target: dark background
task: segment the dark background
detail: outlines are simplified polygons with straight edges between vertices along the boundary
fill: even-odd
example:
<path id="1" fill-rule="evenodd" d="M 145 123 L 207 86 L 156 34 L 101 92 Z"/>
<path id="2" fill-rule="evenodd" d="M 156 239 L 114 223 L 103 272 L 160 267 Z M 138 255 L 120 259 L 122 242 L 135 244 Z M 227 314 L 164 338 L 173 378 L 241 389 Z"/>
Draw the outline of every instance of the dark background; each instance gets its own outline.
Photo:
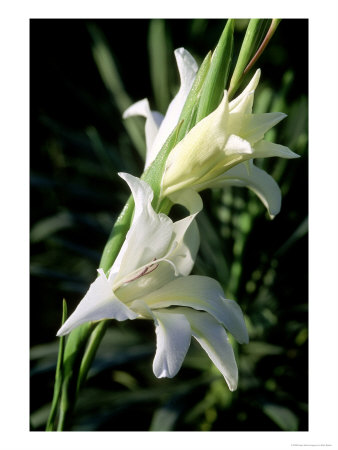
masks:
<path id="1" fill-rule="evenodd" d="M 238 347 L 239 388 L 230 394 L 223 380 L 197 345 L 192 345 L 186 361 L 179 374 L 172 380 L 156 380 L 151 369 L 154 347 L 154 331 L 151 322 L 112 323 L 99 351 L 76 411 L 72 430 L 156 430 L 287 431 L 308 429 L 308 354 L 307 331 L 308 273 L 307 211 L 308 207 L 307 149 L 308 20 L 283 20 L 257 66 L 262 68 L 261 82 L 256 96 L 259 112 L 284 111 L 289 117 L 270 134 L 271 139 L 302 155 L 298 160 L 282 161 L 273 158 L 261 163 L 279 182 L 283 193 L 282 212 L 271 222 L 257 199 L 245 189 L 203 192 L 205 210 L 198 219 L 203 241 L 194 272 L 212 276 L 221 282 L 227 295 L 237 300 L 246 314 L 250 335 L 250 345 Z M 142 171 L 145 145 L 142 139 L 144 120 L 134 120 L 134 139 L 130 136 L 121 115 L 124 106 L 148 96 L 152 108 L 163 112 L 178 88 L 177 71 L 172 52 L 182 45 L 200 62 L 207 52 L 214 48 L 226 22 L 222 20 L 145 20 L 139 19 L 99 20 L 35 20 L 30 21 L 30 87 L 31 129 L 30 154 L 31 176 L 31 297 L 31 430 L 43 430 L 52 395 L 57 349 L 55 334 L 60 325 L 63 297 L 67 300 L 69 311 L 73 310 L 94 278 L 101 254 L 111 228 L 129 193 L 116 172 L 126 171 L 138 176 Z M 114 85 L 109 85 L 93 52 L 99 45 L 112 56 L 118 75 Z M 235 56 L 243 36 L 245 21 L 240 20 L 235 27 Z M 159 89 L 150 75 L 152 62 L 164 81 Z M 167 62 L 167 71 L 155 63 L 162 59 Z"/>

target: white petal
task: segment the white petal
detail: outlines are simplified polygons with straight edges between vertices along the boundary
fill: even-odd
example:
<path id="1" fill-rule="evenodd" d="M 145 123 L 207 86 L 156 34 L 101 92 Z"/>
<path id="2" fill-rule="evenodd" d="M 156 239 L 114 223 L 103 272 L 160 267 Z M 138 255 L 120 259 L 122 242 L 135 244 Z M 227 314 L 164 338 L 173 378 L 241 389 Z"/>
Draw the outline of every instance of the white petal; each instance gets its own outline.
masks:
<path id="1" fill-rule="evenodd" d="M 224 325 L 239 343 L 248 343 L 248 335 L 243 315 L 241 309 L 237 303 L 232 300 L 225 299 L 223 291 L 219 283 L 215 280 L 211 278 L 202 276 L 193 275 L 175 279 L 161 288 L 143 297 L 143 301 L 152 309 L 174 306 L 184 306 L 205 311 L 212 315 L 215 319 Z"/>
<path id="2" fill-rule="evenodd" d="M 164 311 L 153 311 L 156 321 L 157 348 L 153 364 L 153 372 L 157 378 L 167 377 L 171 378 L 175 376 L 180 369 L 190 345 L 191 335 L 191 331 L 189 323 L 183 314 L 177 314 Z"/>
<path id="3" fill-rule="evenodd" d="M 119 321 L 136 318 L 137 314 L 116 298 L 113 292 L 111 283 L 106 277 L 103 271 L 99 269 L 99 276 L 91 285 L 88 291 L 75 310 L 58 331 L 57 336 L 61 336 L 67 334 L 73 329 L 86 322 L 113 318 Z"/>
<path id="4" fill-rule="evenodd" d="M 199 184 L 212 178 L 215 170 L 222 170 L 224 164 L 225 148 L 229 135 L 227 134 L 229 117 L 227 92 L 225 91 L 221 102 L 217 109 L 196 124 L 189 132 L 171 151 L 166 162 L 166 168 L 162 182 L 162 195 L 165 196 L 171 195 L 176 191 Z M 231 156 L 228 160 L 232 160 Z"/>
<path id="5" fill-rule="evenodd" d="M 194 81 L 198 70 L 198 66 L 195 60 L 191 54 L 185 49 L 182 47 L 175 50 L 174 54 L 176 59 L 180 77 L 181 84 L 180 88 L 179 93 L 182 96 L 181 101 L 181 109 L 183 108 L 185 100 L 189 93 L 192 85 Z M 176 103 L 179 103 L 179 101 L 176 97 Z"/>
<path id="6" fill-rule="evenodd" d="M 118 272 L 114 286 L 131 273 L 135 271 L 139 268 L 151 263 L 156 259 L 159 259 L 164 256 L 167 250 L 172 236 L 173 226 L 172 220 L 162 214 L 157 214 L 153 209 L 151 203 L 153 196 L 153 191 L 147 183 L 140 179 L 129 174 L 123 173 L 118 174 L 127 182 L 132 192 L 135 202 L 135 210 L 132 224 L 127 234 L 125 241 L 115 262 L 111 270 L 111 275 Z"/>
<path id="7" fill-rule="evenodd" d="M 145 98 L 135 103 L 128 107 L 123 114 L 124 119 L 135 116 L 142 116 L 149 120 L 149 121 L 153 122 L 153 126 L 157 131 L 163 120 L 163 115 L 156 111 L 151 111 L 150 108 L 148 99 Z"/>
<path id="8" fill-rule="evenodd" d="M 196 257 L 200 242 L 199 233 L 195 218 L 198 213 L 202 210 L 203 206 L 202 200 L 198 193 L 191 189 L 187 189 L 174 194 L 169 198 L 175 203 L 180 204 L 186 208 L 191 214 L 187 217 L 174 223 L 173 228 L 173 241 L 177 244 L 172 252 L 166 256 L 175 264 L 179 275 L 184 276 L 188 275 L 192 270 Z"/>
<path id="9" fill-rule="evenodd" d="M 153 312 L 143 300 L 134 300 L 130 305 L 133 311 L 135 311 L 139 316 L 144 318 L 147 319 L 151 319 L 155 321 L 156 323 L 156 318 Z"/>
<path id="10" fill-rule="evenodd" d="M 236 390 L 238 381 L 238 370 L 233 349 L 229 341 L 226 333 L 222 325 L 216 322 L 216 320 L 206 313 L 198 312 L 191 310 L 187 308 L 185 314 L 187 319 L 189 320 L 193 335 L 208 355 L 211 360 L 222 374 L 224 377 L 231 391 Z"/>
<path id="11" fill-rule="evenodd" d="M 181 276 L 185 276 L 189 275 L 194 265 L 200 242 L 200 238 L 198 228 L 196 222 L 191 215 L 186 218 L 174 223 L 174 231 L 173 238 L 176 243 L 177 244 L 173 250 L 167 257 L 172 261 L 176 268 L 177 274 Z"/>
<path id="12" fill-rule="evenodd" d="M 230 135 L 227 141 L 225 148 L 225 153 L 227 156 L 230 155 L 240 155 L 250 154 L 254 153 L 249 142 L 236 135 Z"/>
<path id="13" fill-rule="evenodd" d="M 253 77 L 247 86 L 242 93 L 229 103 L 229 111 L 232 113 L 239 113 L 250 114 L 252 111 L 253 102 L 254 98 L 254 92 L 258 84 L 260 78 L 261 72 L 258 68 Z"/>
<path id="14" fill-rule="evenodd" d="M 142 298 L 155 290 L 157 290 L 174 279 L 175 279 L 175 269 L 172 265 L 165 261 L 162 261 L 154 270 L 138 278 L 136 278 L 132 281 L 120 287 L 115 291 L 117 296 L 124 302 L 129 304 L 131 302 L 136 299 Z"/>
<path id="15" fill-rule="evenodd" d="M 268 173 L 254 165 L 252 160 L 248 160 L 246 164 L 242 163 L 232 168 L 216 179 L 210 184 L 210 188 L 214 188 L 228 186 L 233 186 L 246 187 L 253 191 L 260 199 L 268 211 L 271 218 L 275 217 L 279 213 L 281 206 L 281 192 L 277 183 Z M 249 170 L 245 165 L 249 163 Z"/>
<path id="16" fill-rule="evenodd" d="M 201 197 L 197 192 L 192 189 L 185 189 L 174 193 L 169 196 L 170 200 L 174 202 L 173 203 L 182 205 L 189 211 L 190 215 L 195 215 L 201 211 L 203 207 L 203 203 Z"/>
<path id="17" fill-rule="evenodd" d="M 254 150 L 254 158 L 276 157 L 280 157 L 289 159 L 298 158 L 299 155 L 291 151 L 288 147 L 277 144 L 262 140 L 256 144 L 255 143 Z"/>
<path id="18" fill-rule="evenodd" d="M 163 120 L 163 115 L 156 111 L 151 111 L 149 104 L 148 99 L 143 99 L 130 106 L 124 113 L 123 116 L 124 119 L 134 116 L 144 116 L 146 119 L 145 128 L 146 146 L 147 150 L 146 157 L 146 167 L 148 167 L 150 161 L 151 161 L 155 158 L 152 154 L 152 147 L 160 126 Z"/>
<path id="19" fill-rule="evenodd" d="M 128 303 L 137 298 L 141 298 L 159 289 L 170 282 L 178 276 L 184 276 L 189 275 L 194 265 L 200 241 L 198 228 L 196 222 L 193 220 L 194 216 L 188 216 L 188 217 L 174 223 L 173 228 L 172 240 L 168 250 L 163 260 L 159 260 L 155 262 L 150 266 L 148 271 L 140 277 L 130 275 L 131 281 L 116 290 L 116 294 L 119 298 Z"/>
<path id="20" fill-rule="evenodd" d="M 286 114 L 278 112 L 274 112 L 272 113 L 255 114 L 251 114 L 243 116 L 242 123 L 241 136 L 248 141 L 253 145 L 262 139 L 263 139 L 265 133 L 282 120 L 286 117 Z"/>
<path id="21" fill-rule="evenodd" d="M 174 51 L 180 76 L 181 84 L 179 91 L 170 104 L 165 115 L 163 122 L 162 122 L 155 140 L 151 151 L 154 159 L 164 144 L 166 140 L 177 124 L 182 110 L 195 78 L 198 68 L 197 63 L 189 52 L 183 48 L 180 48 Z M 153 161 L 149 160 L 149 164 Z"/>
<path id="22" fill-rule="evenodd" d="M 111 271 L 111 277 L 116 276 L 116 272 L 120 270 L 119 276 L 115 278 L 116 295 L 125 302 L 129 303 L 135 299 L 140 298 L 160 288 L 174 279 L 175 277 L 188 275 L 192 270 L 200 242 L 198 229 L 194 219 L 197 213 L 201 210 L 203 205 L 200 197 L 196 192 L 191 190 L 190 192 L 183 192 L 178 201 L 193 213 L 187 217 L 172 224 L 172 232 L 170 241 L 165 254 L 150 260 L 146 261 L 146 266 L 138 266 L 134 272 L 128 271 L 128 276 L 126 277 L 125 272 L 120 269 L 125 250 L 129 244 L 129 235 Z M 131 253 L 132 258 L 135 259 L 135 249 Z M 137 232 L 136 237 L 140 239 L 140 232 Z M 155 232 L 150 237 L 154 240 Z M 124 285 L 120 284 L 123 277 L 123 281 Z M 142 243 L 147 242 L 143 239 Z M 146 267 L 150 269 L 145 271 Z"/>
<path id="23" fill-rule="evenodd" d="M 168 251 L 163 260 L 159 260 L 155 262 L 149 267 L 149 271 L 143 274 L 138 278 L 137 275 L 130 275 L 130 279 L 128 283 L 120 287 L 116 291 L 116 295 L 127 304 L 138 298 L 142 298 L 161 288 L 179 276 L 185 276 L 189 274 L 193 268 L 200 242 L 198 228 L 196 223 L 190 216 L 173 224 L 173 230 L 172 241 Z"/>

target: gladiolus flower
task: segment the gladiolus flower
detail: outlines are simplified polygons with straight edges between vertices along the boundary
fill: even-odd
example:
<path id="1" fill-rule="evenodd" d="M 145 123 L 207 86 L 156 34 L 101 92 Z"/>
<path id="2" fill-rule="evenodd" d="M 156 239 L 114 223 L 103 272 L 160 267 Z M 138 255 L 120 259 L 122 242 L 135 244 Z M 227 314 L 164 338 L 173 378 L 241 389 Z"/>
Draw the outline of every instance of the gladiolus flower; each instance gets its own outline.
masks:
<path id="1" fill-rule="evenodd" d="M 233 350 L 225 330 L 229 331 L 239 343 L 248 343 L 248 336 L 242 312 L 236 301 L 224 298 L 223 290 L 217 281 L 209 277 L 190 275 L 199 245 L 198 229 L 194 219 L 203 206 L 198 193 L 185 191 L 180 197 L 180 201 L 191 214 L 175 223 L 164 214 L 156 213 L 152 207 L 153 192 L 147 183 L 128 174 L 119 174 L 130 186 L 135 203 L 135 210 L 132 224 L 120 251 L 112 267 L 107 275 L 99 268 L 99 274 L 80 303 L 58 332 L 58 336 L 64 335 L 85 322 L 112 319 L 123 321 L 129 319 L 150 319 L 154 321 L 157 340 L 157 347 L 153 365 L 154 374 L 158 377 L 173 377 L 179 371 L 189 347 L 192 336 L 197 340 L 223 375 L 231 391 L 237 388 L 238 372 Z"/>
<path id="2" fill-rule="evenodd" d="M 281 204 L 281 193 L 277 183 L 270 175 L 253 164 L 253 159 L 271 157 L 294 158 L 299 157 L 287 147 L 264 140 L 265 133 L 287 116 L 281 112 L 257 114 L 252 113 L 254 94 L 260 78 L 260 70 L 258 69 L 248 85 L 240 95 L 229 103 L 226 90 L 220 105 L 213 112 L 196 124 L 178 144 L 173 148 L 168 157 L 163 177 L 161 194 L 163 198 L 186 188 L 190 188 L 199 191 L 209 188 L 231 185 L 247 187 L 256 193 L 268 210 L 271 217 L 279 213 Z M 155 158 L 161 147 L 178 122 L 181 111 L 188 93 L 188 87 L 192 85 L 196 71 L 192 56 L 182 48 L 175 53 L 178 60 L 184 54 L 179 63 L 181 82 L 181 89 L 174 100 L 176 108 L 169 107 L 164 118 L 156 112 L 150 110 L 148 100 L 145 99 L 131 106 L 124 114 L 125 118 L 134 115 L 142 115 L 146 117 L 147 167 Z M 180 101 L 175 101 L 178 96 Z"/>

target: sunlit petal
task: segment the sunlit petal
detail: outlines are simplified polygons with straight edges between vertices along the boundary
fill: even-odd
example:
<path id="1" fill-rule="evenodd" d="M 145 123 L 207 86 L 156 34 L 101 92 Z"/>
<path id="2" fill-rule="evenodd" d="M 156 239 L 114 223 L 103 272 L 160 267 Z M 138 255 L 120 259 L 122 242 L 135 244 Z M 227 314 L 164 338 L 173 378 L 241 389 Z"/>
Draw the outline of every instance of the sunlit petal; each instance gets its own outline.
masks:
<path id="1" fill-rule="evenodd" d="M 208 177 L 209 173 L 214 171 L 215 166 L 223 165 L 224 157 L 227 157 L 225 147 L 230 133 L 227 135 L 228 107 L 228 100 L 226 90 L 222 101 L 215 111 L 197 123 L 181 141 L 173 148 L 168 157 L 165 171 L 162 182 L 162 192 L 164 196 L 169 195 L 184 188 L 192 187 L 200 182 L 203 177 Z"/>
<path id="2" fill-rule="evenodd" d="M 280 208 L 280 192 L 273 179 L 263 172 L 254 169 L 253 179 L 230 172 L 237 166 L 254 158 L 276 156 L 287 158 L 294 158 L 298 156 L 286 147 L 268 142 L 263 140 L 266 133 L 287 116 L 283 113 L 276 112 L 261 114 L 252 114 L 254 94 L 260 78 L 260 70 L 258 69 L 242 93 L 229 103 L 227 91 L 218 107 L 206 117 L 197 123 L 171 151 L 166 162 L 166 166 L 162 181 L 162 197 L 171 197 L 175 194 L 188 188 L 199 191 L 216 186 L 223 177 L 229 180 L 228 184 L 247 186 L 257 194 L 268 209 L 271 216 L 276 215 Z M 257 180 L 259 175 L 263 177 L 262 181 Z"/>
<path id="3" fill-rule="evenodd" d="M 57 334 L 59 336 L 65 335 L 78 326 L 86 322 L 107 319 L 115 319 L 119 321 L 136 318 L 137 314 L 119 300 L 116 297 L 113 292 L 111 283 L 106 277 L 102 270 L 100 270 L 98 278 L 92 283 L 88 291 L 71 316 L 66 321 L 60 329 Z"/>
<path id="4" fill-rule="evenodd" d="M 236 166 L 226 172 L 214 180 L 210 186 L 212 188 L 228 186 L 233 186 L 246 187 L 253 191 L 260 199 L 268 211 L 271 219 L 279 213 L 281 206 L 281 192 L 277 183 L 268 173 L 254 165 L 252 159 L 245 164 L 243 163 Z M 249 166 L 249 171 L 246 165 L 247 163 Z"/>
<path id="5" fill-rule="evenodd" d="M 197 192 L 192 189 L 185 189 L 178 192 L 176 192 L 169 196 L 170 200 L 172 200 L 174 204 L 179 204 L 185 207 L 189 211 L 190 215 L 195 215 L 202 210 L 203 206 L 202 200 L 200 196 Z"/>
<path id="6" fill-rule="evenodd" d="M 230 135 L 225 146 L 225 154 L 228 155 L 239 155 L 252 154 L 253 152 L 250 143 L 246 140 L 236 135 Z"/>
<path id="7" fill-rule="evenodd" d="M 156 353 L 153 363 L 153 372 L 157 378 L 167 377 L 171 378 L 175 376 L 181 367 L 182 364 L 190 345 L 191 335 L 191 331 L 189 323 L 184 314 L 177 314 L 169 312 L 162 310 L 164 311 L 153 311 L 154 315 L 156 319 L 155 323 L 156 327 L 157 345 Z"/>
<path id="8" fill-rule="evenodd" d="M 254 145 L 254 158 L 276 157 L 280 157 L 289 159 L 298 158 L 299 155 L 291 151 L 288 147 L 277 144 L 262 140 Z"/>
<path id="9" fill-rule="evenodd" d="M 239 343 L 248 343 L 248 334 L 242 312 L 238 304 L 232 300 L 225 299 L 223 291 L 219 283 L 214 279 L 207 277 L 195 275 L 179 278 L 172 281 L 158 290 L 151 293 L 143 297 L 144 302 L 153 310 L 166 307 L 175 306 L 183 306 L 206 311 L 227 328 Z"/>
<path id="10" fill-rule="evenodd" d="M 191 271 L 195 261 L 200 242 L 198 227 L 194 219 L 198 213 L 202 210 L 203 206 L 202 200 L 198 193 L 191 189 L 187 189 L 174 194 L 170 198 L 173 202 L 184 206 L 191 214 L 185 218 L 175 222 L 173 225 L 173 240 L 176 244 L 168 257 L 172 260 L 176 267 L 178 272 L 181 276 L 187 276 Z"/>
<path id="11" fill-rule="evenodd" d="M 125 241 L 113 266 L 111 273 L 118 273 L 115 283 L 120 282 L 129 274 L 161 257 L 165 254 L 172 237 L 173 223 L 168 217 L 162 214 L 157 214 L 153 209 L 151 203 L 153 196 L 153 192 L 147 183 L 129 174 L 123 173 L 119 175 L 128 183 L 135 201 L 135 208 L 133 221 L 130 229 L 127 234 Z"/>
<path id="12" fill-rule="evenodd" d="M 254 92 L 259 82 L 261 71 L 260 69 L 257 69 L 253 77 L 242 93 L 229 103 L 229 109 L 230 113 L 236 113 L 249 114 L 252 112 L 252 108 L 254 99 Z"/>
<path id="13" fill-rule="evenodd" d="M 146 159 L 153 159 L 152 155 L 150 154 L 154 141 L 159 129 L 160 125 L 163 120 L 163 115 L 156 111 L 151 111 L 149 104 L 148 99 L 144 99 L 135 103 L 128 108 L 123 114 L 124 119 L 135 116 L 142 116 L 146 118 L 145 128 L 145 132 L 147 153 Z"/>
<path id="14" fill-rule="evenodd" d="M 248 141 L 253 145 L 259 141 L 262 140 L 266 132 L 272 128 L 282 120 L 286 117 L 286 114 L 278 112 L 272 112 L 274 113 L 252 114 L 248 114 L 242 117 L 242 125 L 240 133 L 242 137 Z"/>
<path id="15" fill-rule="evenodd" d="M 218 323 L 215 319 L 208 314 L 187 309 L 185 313 L 186 318 L 188 319 L 192 330 L 192 334 L 196 339 L 208 355 L 211 360 L 222 374 L 224 377 L 231 391 L 233 391 L 237 388 L 238 378 L 238 370 L 233 349 L 229 341 L 226 333 L 222 325 Z"/>
<path id="16" fill-rule="evenodd" d="M 198 69 L 197 63 L 189 52 L 183 48 L 175 49 L 175 55 L 180 76 L 181 85 L 178 92 L 170 104 L 165 115 L 163 122 L 162 122 L 155 140 L 151 151 L 154 158 L 163 146 L 166 140 L 177 124 L 186 99 L 189 93 Z M 148 163 L 152 162 L 150 159 Z"/>
<path id="17" fill-rule="evenodd" d="M 173 250 L 168 256 L 175 265 L 176 269 L 180 276 L 184 276 L 189 275 L 194 265 L 200 242 L 199 230 L 195 221 L 188 218 L 186 218 L 174 223 L 173 238 L 177 244 Z"/>

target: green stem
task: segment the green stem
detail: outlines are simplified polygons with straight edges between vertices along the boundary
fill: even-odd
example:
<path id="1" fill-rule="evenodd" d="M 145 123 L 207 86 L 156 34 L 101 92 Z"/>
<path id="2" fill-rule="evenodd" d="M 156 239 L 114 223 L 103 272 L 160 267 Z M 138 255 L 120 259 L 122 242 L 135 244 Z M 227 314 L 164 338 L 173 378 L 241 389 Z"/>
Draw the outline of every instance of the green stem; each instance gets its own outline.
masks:
<path id="1" fill-rule="evenodd" d="M 256 51 L 258 47 L 260 42 L 266 31 L 270 21 L 267 19 L 251 19 L 249 22 L 241 47 L 231 79 L 228 90 L 229 99 L 231 99 L 236 92 L 242 80 L 244 70 L 253 55 Z"/>
<path id="2" fill-rule="evenodd" d="M 77 392 L 78 378 L 82 359 L 85 352 L 87 343 L 90 336 L 97 324 L 90 322 L 82 325 L 74 329 L 68 336 L 63 357 L 62 377 L 62 388 L 60 406 L 60 415 L 57 430 L 60 431 L 64 430 L 69 425 L 77 397 Z"/>
<path id="3" fill-rule="evenodd" d="M 275 32 L 281 20 L 282 19 L 273 19 L 269 29 L 262 43 L 257 51 L 245 69 L 243 73 L 244 76 L 253 66 L 257 61 L 262 54 L 271 39 Z"/>
<path id="4" fill-rule="evenodd" d="M 245 76 L 252 68 L 262 54 L 276 30 L 281 20 L 282 19 L 251 19 L 247 28 L 247 29 L 236 64 L 229 86 L 228 93 L 229 101 L 233 98 L 236 92 L 244 80 Z"/>
<path id="5" fill-rule="evenodd" d="M 99 266 L 101 268 L 107 273 L 112 266 L 121 248 L 124 241 L 126 235 L 130 227 L 132 217 L 134 209 L 134 200 L 131 195 L 115 223 L 111 233 L 109 237 L 103 252 Z"/>
<path id="6" fill-rule="evenodd" d="M 50 414 L 48 418 L 46 427 L 46 431 L 53 431 L 55 428 L 55 423 L 57 408 L 59 402 L 59 398 L 61 393 L 62 383 L 63 378 L 62 375 L 62 367 L 63 359 L 65 344 L 65 338 L 63 335 L 60 339 L 58 357 L 55 377 L 54 390 L 51 409 Z M 65 321 L 67 316 L 67 306 L 65 300 L 63 300 L 63 301 L 62 325 Z"/>
<path id="7" fill-rule="evenodd" d="M 67 416 L 66 411 L 62 409 L 62 411 L 60 408 L 60 413 L 57 427 L 57 431 L 64 431 L 66 426 Z"/>
<path id="8" fill-rule="evenodd" d="M 87 375 L 92 363 L 99 345 L 107 329 L 108 325 L 108 320 L 104 320 L 99 323 L 92 333 L 89 339 L 87 347 L 82 360 L 79 372 L 77 388 L 77 391 L 79 391 L 86 379 Z"/>

